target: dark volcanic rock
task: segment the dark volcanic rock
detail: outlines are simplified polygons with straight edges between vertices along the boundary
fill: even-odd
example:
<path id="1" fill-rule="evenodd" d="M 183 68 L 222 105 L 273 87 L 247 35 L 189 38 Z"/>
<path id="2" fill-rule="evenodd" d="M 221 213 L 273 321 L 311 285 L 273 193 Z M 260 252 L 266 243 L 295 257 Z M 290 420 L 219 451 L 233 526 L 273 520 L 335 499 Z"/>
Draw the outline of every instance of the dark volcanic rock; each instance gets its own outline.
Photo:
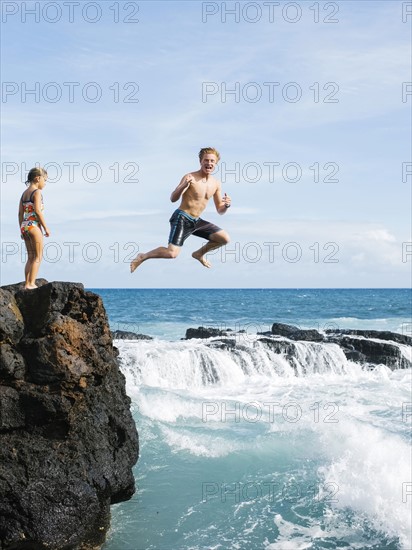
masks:
<path id="1" fill-rule="evenodd" d="M 113 339 L 117 339 L 138 340 L 151 340 L 154 339 L 150 336 L 136 333 L 128 331 L 116 330 L 111 333 Z"/>
<path id="2" fill-rule="evenodd" d="M 362 336 L 366 338 L 373 338 L 383 340 L 387 340 L 402 344 L 408 345 L 412 345 L 412 337 L 389 331 L 366 330 L 356 329 L 330 329 L 326 330 L 326 334 L 349 335 L 355 335 Z"/>
<path id="3" fill-rule="evenodd" d="M 378 342 L 364 338 L 358 338 L 354 336 L 344 334 L 334 339 L 329 337 L 329 341 L 336 343 L 342 348 L 347 358 L 355 362 L 375 364 L 383 364 L 391 368 L 409 368 L 412 366 L 410 361 L 403 355 L 399 347 L 395 344 L 387 342 Z"/>
<path id="4" fill-rule="evenodd" d="M 308 341 L 319 342 L 324 340 L 324 336 L 316 330 L 312 329 L 306 330 L 300 329 L 294 326 L 280 323 L 274 323 L 272 326 L 272 334 L 286 337 L 293 340 Z"/>
<path id="5" fill-rule="evenodd" d="M 326 335 L 320 334 L 316 329 L 302 330 L 297 327 L 280 323 L 273 323 L 272 332 L 262 332 L 257 334 L 258 339 L 253 345 L 261 345 L 275 353 L 283 356 L 296 371 L 298 362 L 301 366 L 299 372 L 305 373 L 305 363 L 313 361 L 313 356 L 319 355 L 319 364 L 327 364 L 330 359 L 325 359 L 324 355 L 331 344 L 338 344 L 348 360 L 367 367 L 384 364 L 392 369 L 405 368 L 412 368 L 412 362 L 405 346 L 411 346 L 412 338 L 408 336 L 386 331 L 362 330 L 328 330 Z M 240 332 L 234 332 L 229 329 L 223 330 L 212 328 L 199 327 L 198 329 L 191 328 L 187 329 L 186 338 L 205 338 L 210 339 L 206 346 L 216 349 L 229 350 L 235 354 L 242 351 L 241 343 L 245 341 Z M 305 345 L 305 349 L 297 346 L 299 342 Z M 307 357 L 302 356 L 307 349 Z M 318 366 L 314 366 L 314 371 L 317 372 Z"/>
<path id="6" fill-rule="evenodd" d="M 0 549 L 5 550 L 74 550 L 99 548 L 104 541 L 110 518 L 110 504 L 129 499 L 135 490 L 132 468 L 138 458 L 138 441 L 135 425 L 129 409 L 130 401 L 125 392 L 125 380 L 118 367 L 105 311 L 100 297 L 84 290 L 81 284 L 56 282 L 48 284 L 44 282 L 37 290 L 24 291 L 21 284 L 0 288 L 0 336 L 1 350 L 0 373 Z"/>
<path id="7" fill-rule="evenodd" d="M 259 338 L 259 342 L 275 353 L 288 355 L 289 356 L 294 356 L 295 352 L 295 345 L 284 340 L 279 340 L 268 337 Z"/>
<path id="8" fill-rule="evenodd" d="M 186 334 L 185 339 L 193 339 L 197 338 L 202 339 L 221 336 L 228 336 L 233 335 L 233 331 L 229 330 L 222 330 L 214 328 L 201 327 L 196 328 L 190 328 L 186 330 Z"/>
<path id="9" fill-rule="evenodd" d="M 236 348 L 236 340 L 232 338 L 226 338 L 224 339 L 218 338 L 212 341 L 208 343 L 207 342 L 207 346 L 213 349 L 232 350 Z"/>

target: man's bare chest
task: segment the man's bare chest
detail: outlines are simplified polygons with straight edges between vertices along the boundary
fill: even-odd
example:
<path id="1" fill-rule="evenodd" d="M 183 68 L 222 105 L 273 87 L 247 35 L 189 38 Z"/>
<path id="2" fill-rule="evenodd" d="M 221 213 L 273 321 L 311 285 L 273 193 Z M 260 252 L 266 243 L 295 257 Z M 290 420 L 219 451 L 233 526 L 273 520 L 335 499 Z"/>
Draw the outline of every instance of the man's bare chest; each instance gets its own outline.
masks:
<path id="1" fill-rule="evenodd" d="M 216 184 L 212 183 L 199 181 L 192 185 L 190 189 L 193 200 L 209 200 L 214 194 L 216 190 Z"/>

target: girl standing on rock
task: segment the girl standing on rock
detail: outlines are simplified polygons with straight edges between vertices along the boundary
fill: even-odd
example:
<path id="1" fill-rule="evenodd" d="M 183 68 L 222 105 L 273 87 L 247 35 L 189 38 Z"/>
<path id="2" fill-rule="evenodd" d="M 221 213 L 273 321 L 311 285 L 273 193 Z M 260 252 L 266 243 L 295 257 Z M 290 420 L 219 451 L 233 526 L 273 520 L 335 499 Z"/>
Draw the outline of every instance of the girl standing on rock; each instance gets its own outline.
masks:
<path id="1" fill-rule="evenodd" d="M 47 179 L 47 171 L 42 168 L 33 168 L 29 171 L 26 183 L 27 189 L 22 195 L 19 205 L 19 212 L 18 216 L 21 236 L 25 243 L 27 251 L 28 257 L 25 269 L 25 289 L 32 289 L 37 288 L 35 282 L 42 258 L 43 248 L 43 229 L 45 237 L 49 237 L 50 233 L 45 221 L 43 214 L 43 199 L 40 191 L 45 187 Z"/>

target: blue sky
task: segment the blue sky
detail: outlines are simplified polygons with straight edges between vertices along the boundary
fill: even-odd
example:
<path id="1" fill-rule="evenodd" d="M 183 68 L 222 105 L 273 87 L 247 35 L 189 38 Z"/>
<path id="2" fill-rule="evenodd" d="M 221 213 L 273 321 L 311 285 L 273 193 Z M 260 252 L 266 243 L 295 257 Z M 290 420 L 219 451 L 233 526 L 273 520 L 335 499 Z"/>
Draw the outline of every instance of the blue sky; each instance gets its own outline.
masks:
<path id="1" fill-rule="evenodd" d="M 24 267 L 17 223 L 17 207 L 28 169 L 37 164 L 49 167 L 49 182 L 44 192 L 45 216 L 51 231 L 39 275 L 49 280 L 81 281 L 88 287 L 409 287 L 412 264 L 411 209 L 411 80 L 411 3 L 394 1 L 294 2 L 71 2 L 2 2 L 2 168 L 1 195 L 2 285 L 22 280 Z M 202 216 L 230 232 L 231 244 L 208 257 L 214 267 L 208 271 L 190 257 L 203 241 L 194 237 L 188 238 L 177 260 L 150 260 L 130 276 L 128 262 L 138 252 L 167 244 L 170 216 L 176 206 L 168 198 L 184 174 L 198 168 L 197 153 L 204 146 L 215 146 L 223 157 L 217 175 L 234 206 L 223 216 L 217 215 L 212 202 Z"/>

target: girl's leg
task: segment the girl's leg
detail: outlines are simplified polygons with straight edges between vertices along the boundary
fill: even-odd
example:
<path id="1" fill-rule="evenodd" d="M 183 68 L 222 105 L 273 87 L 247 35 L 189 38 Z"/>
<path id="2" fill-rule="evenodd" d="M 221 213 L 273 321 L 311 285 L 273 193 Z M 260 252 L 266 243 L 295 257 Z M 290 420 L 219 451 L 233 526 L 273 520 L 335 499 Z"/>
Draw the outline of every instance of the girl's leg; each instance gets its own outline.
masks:
<path id="1" fill-rule="evenodd" d="M 29 236 L 29 232 L 24 232 L 23 236 L 27 252 L 27 260 L 25 266 L 25 289 L 29 288 L 29 281 L 30 273 L 34 257 L 34 253 L 33 253 L 31 240 Z"/>
<path id="2" fill-rule="evenodd" d="M 31 266 L 31 255 L 29 251 L 29 246 L 30 244 L 28 235 L 24 234 L 24 241 L 26 246 L 27 254 L 27 260 L 25 266 L 25 284 L 26 288 L 28 286 L 29 274 Z"/>
<path id="3" fill-rule="evenodd" d="M 43 248 L 43 236 L 41 230 L 35 225 L 27 234 L 24 240 L 27 248 L 28 258 L 25 269 L 25 273 L 26 279 L 25 288 L 30 289 L 37 288 L 35 282 L 42 258 Z"/>

